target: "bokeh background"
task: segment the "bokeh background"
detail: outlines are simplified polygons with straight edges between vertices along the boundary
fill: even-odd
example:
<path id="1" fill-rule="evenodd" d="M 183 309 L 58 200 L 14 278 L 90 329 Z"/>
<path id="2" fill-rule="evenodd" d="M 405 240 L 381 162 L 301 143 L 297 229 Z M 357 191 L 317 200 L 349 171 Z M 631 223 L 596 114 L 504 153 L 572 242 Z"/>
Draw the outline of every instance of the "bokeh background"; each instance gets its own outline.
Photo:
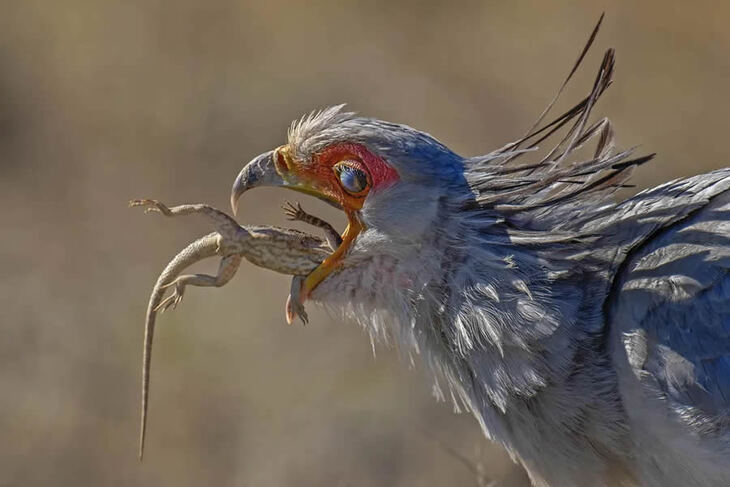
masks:
<path id="1" fill-rule="evenodd" d="M 250 1 L 132 0 L 127 2 L 4 0 L 0 12 L 0 485 L 174 485 L 357 486 L 380 485 L 526 485 L 524 474 L 497 448 L 482 438 L 473 419 L 433 399 L 423 370 L 382 346 L 374 359 L 366 333 L 351 324 L 336 322 L 312 308 L 310 327 L 286 327 L 282 313 L 289 279 L 246 264 L 224 289 L 190 289 L 181 307 L 161 318 L 156 336 L 147 456 L 141 465 L 136 458 L 143 314 L 151 286 L 169 257 L 210 228 L 199 218 L 167 220 L 126 208 L 129 198 L 154 197 L 170 203 L 207 202 L 226 209 L 231 182 L 244 161 L 283 142 L 289 121 L 314 108 L 345 102 L 360 113 L 409 124 L 434 134 L 460 154 L 485 153 L 521 135 L 558 88 L 603 9 L 607 15 L 595 48 L 562 102 L 563 108 L 587 91 L 604 48 L 615 45 L 618 53 L 616 81 L 597 109 L 616 123 L 619 144 L 659 152 L 658 160 L 636 172 L 639 187 L 724 166 L 728 159 L 727 129 L 730 112 L 730 4 L 723 2 L 612 2 Z M 295 194 L 262 189 L 243 198 L 240 222 L 287 225 L 277 206 Z M 305 208 L 343 224 L 339 214 L 304 196 Z"/>

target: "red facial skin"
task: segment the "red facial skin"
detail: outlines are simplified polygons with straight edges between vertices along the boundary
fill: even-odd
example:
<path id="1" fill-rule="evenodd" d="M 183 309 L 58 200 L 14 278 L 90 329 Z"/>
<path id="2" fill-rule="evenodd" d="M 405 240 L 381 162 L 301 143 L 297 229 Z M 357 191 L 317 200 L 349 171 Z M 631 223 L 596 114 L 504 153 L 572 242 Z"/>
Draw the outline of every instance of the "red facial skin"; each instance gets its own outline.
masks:
<path id="1" fill-rule="evenodd" d="M 365 199 L 369 192 L 384 188 L 399 180 L 398 173 L 381 158 L 373 154 L 360 144 L 350 143 L 343 143 L 330 146 L 313 156 L 312 164 L 303 164 L 297 168 L 297 176 L 303 180 L 310 182 L 317 191 L 339 203 L 346 210 L 355 211 L 361 209 Z M 368 186 L 362 192 L 353 195 L 345 191 L 341 186 L 337 175 L 333 169 L 334 165 L 343 161 L 349 161 L 349 164 L 360 169 L 368 176 Z"/>
<path id="2" fill-rule="evenodd" d="M 344 210 L 348 220 L 348 225 L 342 235 L 342 244 L 304 279 L 298 298 L 303 302 L 308 298 L 313 289 L 335 269 L 340 265 L 349 248 L 364 227 L 357 213 L 362 207 L 368 194 L 388 186 L 399 180 L 398 174 L 381 158 L 373 154 L 362 145 L 351 143 L 343 143 L 330 146 L 312 156 L 313 161 L 299 162 L 292 160 L 287 146 L 280 148 L 274 161 L 277 171 L 286 180 L 289 173 L 297 179 L 290 187 L 296 190 L 326 198 L 339 204 Z M 335 165 L 344 161 L 365 173 L 367 180 L 367 187 L 357 194 L 352 194 L 344 190 L 334 169 Z M 291 323 L 295 315 L 287 305 L 287 320 Z"/>

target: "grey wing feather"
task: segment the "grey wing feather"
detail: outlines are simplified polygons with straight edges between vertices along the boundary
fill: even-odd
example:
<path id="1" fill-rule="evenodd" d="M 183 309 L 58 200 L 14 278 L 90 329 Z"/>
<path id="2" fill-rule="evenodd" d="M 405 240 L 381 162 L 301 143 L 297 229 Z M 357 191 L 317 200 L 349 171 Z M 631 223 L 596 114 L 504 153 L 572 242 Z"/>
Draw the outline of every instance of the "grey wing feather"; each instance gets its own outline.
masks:
<path id="1" fill-rule="evenodd" d="M 730 248 L 730 171 L 725 170 L 670 184 L 664 203 L 654 195 L 656 208 L 671 206 L 691 209 L 677 218 L 658 226 L 637 246 L 630 250 L 616 277 L 608 305 L 611 341 L 618 370 L 622 369 L 635 378 L 640 387 L 628 387 L 624 376 L 622 394 L 634 394 L 629 403 L 637 403 L 642 400 L 658 401 L 666 407 L 665 412 L 672 421 L 694 435 L 718 437 L 727 442 L 730 435 Z"/>

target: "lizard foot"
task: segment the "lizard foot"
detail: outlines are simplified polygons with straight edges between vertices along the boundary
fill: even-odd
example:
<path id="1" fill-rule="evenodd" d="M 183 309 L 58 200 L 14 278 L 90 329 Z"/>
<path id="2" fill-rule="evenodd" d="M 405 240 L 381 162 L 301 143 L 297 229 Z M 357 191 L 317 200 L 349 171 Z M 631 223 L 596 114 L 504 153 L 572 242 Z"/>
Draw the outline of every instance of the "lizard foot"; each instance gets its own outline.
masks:
<path id="1" fill-rule="evenodd" d="M 293 221 L 300 221 L 322 229 L 325 233 L 328 244 L 333 251 L 337 249 L 342 244 L 342 239 L 339 233 L 335 230 L 333 226 L 324 220 L 308 213 L 301 207 L 300 203 L 297 202 L 296 206 L 290 202 L 287 201 L 282 207 L 284 213 L 288 220 Z"/>
<path id="2" fill-rule="evenodd" d="M 154 311 L 164 312 L 171 307 L 174 311 L 183 298 L 186 284 L 179 278 L 171 283 L 160 287 L 160 289 L 165 289 L 174 285 L 173 293 L 155 307 Z"/>
<path id="3" fill-rule="evenodd" d="M 131 200 L 129 203 L 129 207 L 139 207 L 137 206 L 145 207 L 145 213 L 161 213 L 167 216 L 172 216 L 172 213 L 168 207 L 164 204 L 156 200 L 148 199 L 139 199 L 135 200 Z"/>
<path id="4" fill-rule="evenodd" d="M 287 296 L 286 308 L 286 318 L 288 324 L 293 324 L 294 320 L 299 317 L 304 325 L 309 323 L 308 316 L 302 303 L 294 299 L 293 300 L 291 295 Z"/>
<path id="5" fill-rule="evenodd" d="M 305 221 L 309 215 L 305 212 L 301 206 L 301 204 L 297 202 L 296 207 L 292 202 L 286 201 L 282 206 L 284 213 L 288 220 L 293 221 Z"/>
<path id="6" fill-rule="evenodd" d="M 291 325 L 298 315 L 304 325 L 308 324 L 308 317 L 301 299 L 301 288 L 303 280 L 303 276 L 293 276 L 291 284 L 291 290 L 286 302 L 285 309 L 287 323 Z"/>

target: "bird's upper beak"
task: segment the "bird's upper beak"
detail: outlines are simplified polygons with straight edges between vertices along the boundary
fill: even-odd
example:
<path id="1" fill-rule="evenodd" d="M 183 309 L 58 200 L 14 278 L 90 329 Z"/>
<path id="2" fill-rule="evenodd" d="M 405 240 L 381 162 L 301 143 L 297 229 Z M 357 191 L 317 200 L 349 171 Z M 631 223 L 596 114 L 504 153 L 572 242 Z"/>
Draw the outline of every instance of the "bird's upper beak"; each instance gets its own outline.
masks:
<path id="1" fill-rule="evenodd" d="M 356 210 L 345 206 L 313 178 L 305 176 L 292 156 L 288 146 L 282 146 L 274 150 L 261 154 L 244 166 L 234 181 L 231 194 L 231 205 L 235 215 L 238 205 L 238 201 L 243 193 L 252 188 L 264 186 L 279 186 L 305 193 L 319 198 L 344 210 L 348 219 L 348 225 L 342 235 L 342 244 L 304 279 L 300 293 L 300 300 L 305 301 L 313 289 L 342 263 L 343 258 L 357 236 L 365 228 L 357 215 Z M 288 320 L 294 319 L 287 311 Z"/>
<path id="2" fill-rule="evenodd" d="M 238 201 L 243 193 L 249 189 L 260 186 L 286 186 L 285 181 L 275 168 L 274 158 L 275 150 L 261 154 L 245 165 L 236 178 L 233 184 L 231 196 L 231 205 L 234 215 L 237 213 Z"/>

